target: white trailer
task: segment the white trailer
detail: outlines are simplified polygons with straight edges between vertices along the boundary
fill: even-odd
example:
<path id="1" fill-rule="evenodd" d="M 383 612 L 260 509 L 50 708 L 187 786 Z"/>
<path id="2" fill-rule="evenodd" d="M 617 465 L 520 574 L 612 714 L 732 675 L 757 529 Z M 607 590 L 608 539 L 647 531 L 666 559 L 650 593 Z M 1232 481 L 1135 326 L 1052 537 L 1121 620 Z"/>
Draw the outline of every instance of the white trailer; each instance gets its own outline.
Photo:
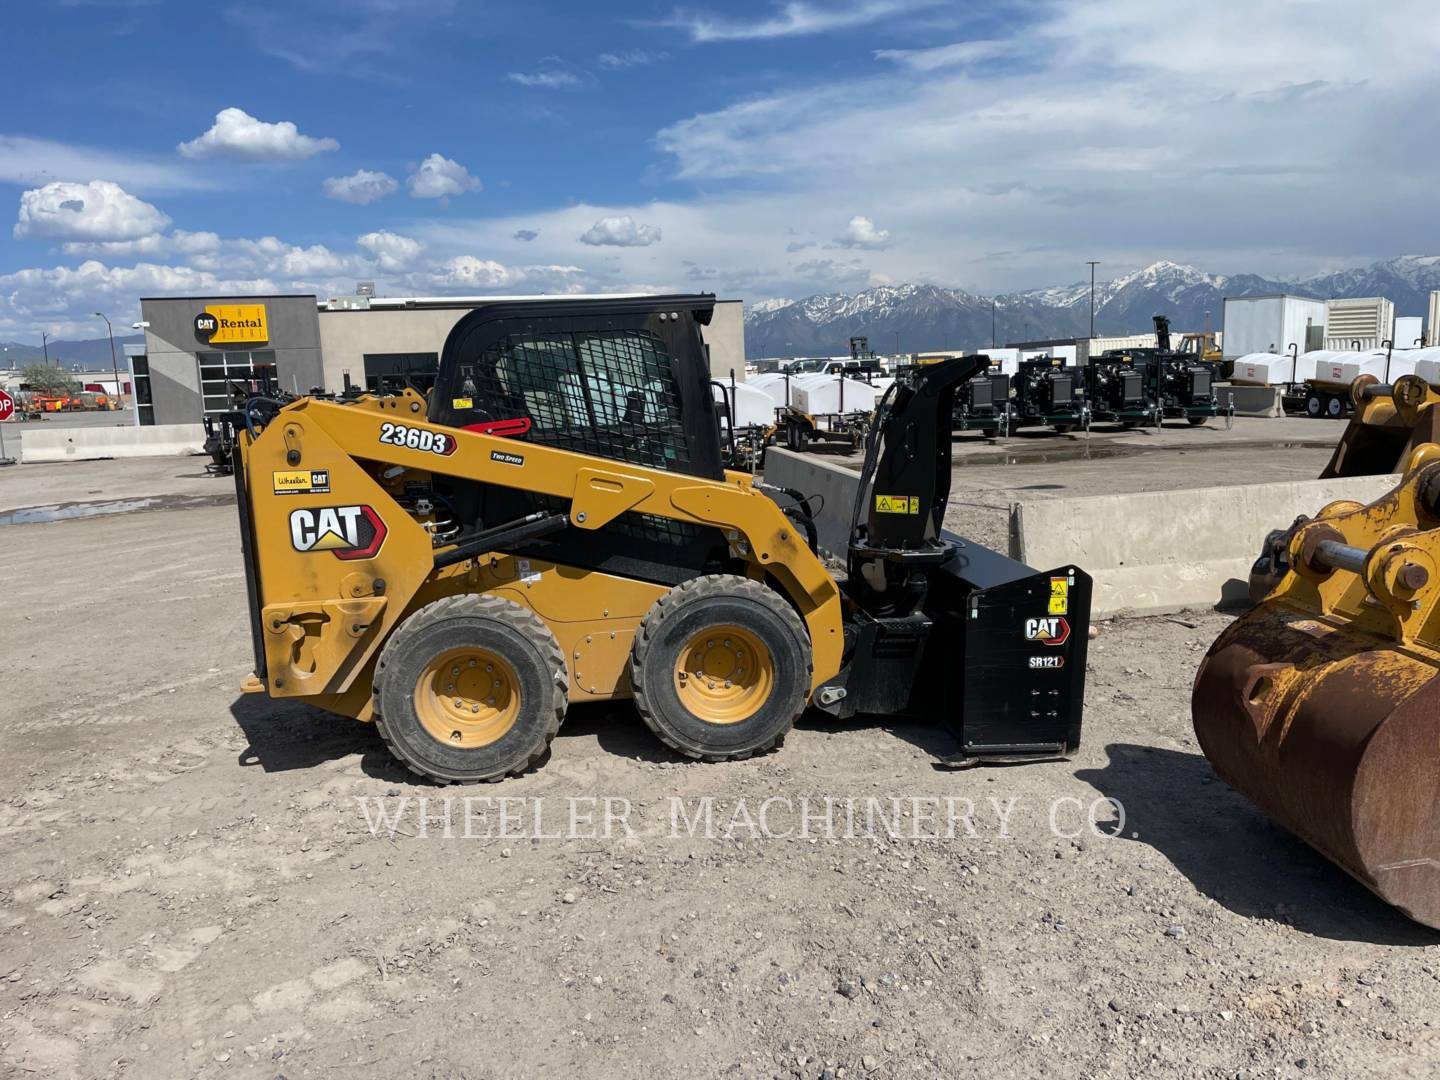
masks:
<path id="1" fill-rule="evenodd" d="M 1435 291 L 1430 294 L 1429 306 L 1426 327 L 1426 345 L 1440 345 L 1440 291 Z"/>
<path id="2" fill-rule="evenodd" d="M 1232 361 L 1249 354 L 1263 353 L 1286 354 L 1293 350 L 1303 355 L 1324 333 L 1327 312 L 1325 301 L 1285 294 L 1273 294 L 1261 296 L 1228 297 L 1223 300 L 1223 360 Z"/>
<path id="3" fill-rule="evenodd" d="M 1327 302 L 1325 341 L 1325 348 L 1336 350 L 1364 350 L 1380 348 L 1386 342 L 1394 342 L 1395 319 L 1393 302 L 1381 297 L 1348 299 L 1333 299 Z"/>
<path id="4" fill-rule="evenodd" d="M 1395 350 L 1408 350 L 1423 347 L 1424 319 L 1420 316 L 1396 316 L 1394 322 L 1394 330 L 1393 343 Z"/>

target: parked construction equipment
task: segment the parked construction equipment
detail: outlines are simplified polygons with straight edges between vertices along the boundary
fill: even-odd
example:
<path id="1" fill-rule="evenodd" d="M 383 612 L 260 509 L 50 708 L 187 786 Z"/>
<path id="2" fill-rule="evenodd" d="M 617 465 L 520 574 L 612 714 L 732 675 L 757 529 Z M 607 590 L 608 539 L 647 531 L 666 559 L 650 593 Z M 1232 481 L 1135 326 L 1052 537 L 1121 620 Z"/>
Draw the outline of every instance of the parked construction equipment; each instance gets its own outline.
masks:
<path id="1" fill-rule="evenodd" d="M 1052 425 L 1058 432 L 1065 433 L 1086 425 L 1089 414 L 1079 369 L 1065 366 L 1057 357 L 1038 357 L 1019 361 L 1017 374 L 1012 381 L 1012 427 Z"/>
<path id="2" fill-rule="evenodd" d="M 719 429 L 700 330 L 714 309 L 712 295 L 491 302 L 473 308 L 450 332 L 428 400 L 411 391 L 348 401 L 251 399 L 240 412 L 233 461 L 257 672 L 245 688 L 375 722 L 384 740 L 409 769 L 443 783 L 498 779 L 538 763 L 572 703 L 630 698 L 655 735 L 683 755 L 710 760 L 745 757 L 778 744 L 807 704 L 831 714 L 947 719 L 958 734 L 961 759 L 1028 758 L 1069 753 L 1079 744 L 1091 581 L 1074 565 L 1039 572 L 942 530 L 950 483 L 947 424 L 956 387 L 979 367 L 977 360 L 957 360 L 902 374 L 881 403 L 870 430 L 843 580 L 833 578 L 809 542 L 809 505 L 722 467 Z"/>
<path id="3" fill-rule="evenodd" d="M 1436 678 L 1440 673 L 1440 443 L 1425 441 L 1409 451 L 1403 484 L 1371 505 L 1336 501 L 1267 540 L 1273 576 L 1259 605 L 1228 627 L 1211 647 L 1197 674 L 1192 703 L 1194 726 L 1201 748 L 1222 778 L 1385 900 L 1424 924 L 1440 928 L 1440 776 L 1434 755 L 1440 728 Z M 1434 411 L 1427 387 L 1401 379 L 1390 394 L 1361 395 L 1365 411 Z"/>
<path id="4" fill-rule="evenodd" d="M 991 363 L 989 356 L 977 356 L 970 359 L 984 362 L 973 375 L 957 389 L 952 420 L 952 430 L 979 430 L 988 439 L 1002 433 L 1008 434 L 1011 423 L 1010 378 Z"/>
<path id="5" fill-rule="evenodd" d="M 1145 362 L 1137 364 L 1130 355 L 1122 351 L 1105 353 L 1092 358 L 1084 370 L 1086 399 L 1094 422 L 1117 423 L 1130 427 L 1145 424 L 1159 425 L 1163 416 L 1157 399 L 1148 391 L 1150 368 Z"/>

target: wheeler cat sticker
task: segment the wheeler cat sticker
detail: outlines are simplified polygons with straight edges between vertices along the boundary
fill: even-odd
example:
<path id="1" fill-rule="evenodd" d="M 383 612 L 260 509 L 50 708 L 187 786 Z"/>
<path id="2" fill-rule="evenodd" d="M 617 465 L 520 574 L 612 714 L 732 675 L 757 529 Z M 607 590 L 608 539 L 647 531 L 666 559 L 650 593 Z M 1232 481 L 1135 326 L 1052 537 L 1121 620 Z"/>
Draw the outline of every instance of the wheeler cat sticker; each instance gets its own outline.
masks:
<path id="1" fill-rule="evenodd" d="M 275 494 L 326 494 L 330 492 L 329 469 L 318 469 L 316 470 L 277 470 L 273 472 L 273 489 Z"/>
<path id="2" fill-rule="evenodd" d="M 387 535 L 387 528 L 373 508 L 365 505 L 296 509 L 288 516 L 293 549 L 300 552 L 330 551 L 338 558 L 345 561 L 374 558 L 378 553 Z"/>

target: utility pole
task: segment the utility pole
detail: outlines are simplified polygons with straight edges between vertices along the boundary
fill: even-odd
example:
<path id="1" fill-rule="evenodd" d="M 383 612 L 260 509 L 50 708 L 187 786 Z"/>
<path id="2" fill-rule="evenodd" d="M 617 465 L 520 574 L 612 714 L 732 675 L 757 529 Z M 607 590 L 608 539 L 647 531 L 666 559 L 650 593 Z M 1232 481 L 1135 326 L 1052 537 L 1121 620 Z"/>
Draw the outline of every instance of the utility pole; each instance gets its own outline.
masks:
<path id="1" fill-rule="evenodd" d="M 101 312 L 94 313 L 107 323 L 107 329 L 112 357 L 112 369 L 115 381 L 115 399 L 123 407 L 123 392 L 118 371 L 118 361 L 116 356 L 112 325 L 108 317 Z"/>
<path id="2" fill-rule="evenodd" d="M 48 332 L 42 330 L 42 349 L 44 353 L 44 361 L 46 366 L 49 367 L 48 350 Z"/>
<path id="3" fill-rule="evenodd" d="M 1088 261 L 1090 269 L 1090 333 L 1089 335 L 1092 340 L 1095 336 L 1095 269 L 1099 262 L 1098 260 Z"/>
<path id="4" fill-rule="evenodd" d="M 996 348 L 996 302 L 994 298 L 992 298 L 992 349 Z"/>

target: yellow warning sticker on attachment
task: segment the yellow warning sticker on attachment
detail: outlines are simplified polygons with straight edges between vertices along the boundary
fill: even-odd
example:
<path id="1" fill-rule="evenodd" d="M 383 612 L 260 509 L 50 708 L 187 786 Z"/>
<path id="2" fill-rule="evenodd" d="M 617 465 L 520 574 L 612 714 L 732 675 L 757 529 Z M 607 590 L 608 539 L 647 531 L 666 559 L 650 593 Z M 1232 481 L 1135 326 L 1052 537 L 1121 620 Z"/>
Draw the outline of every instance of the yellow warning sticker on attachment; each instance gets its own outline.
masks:
<path id="1" fill-rule="evenodd" d="M 1069 583 L 1067 577 L 1051 577 L 1050 582 L 1050 592 L 1048 608 L 1048 615 L 1068 615 L 1068 595 Z"/>
<path id="2" fill-rule="evenodd" d="M 875 499 L 875 508 L 877 513 L 905 514 L 915 515 L 920 513 L 920 498 L 915 496 L 890 496 L 876 494 Z"/>
<path id="3" fill-rule="evenodd" d="M 452 399 L 452 408 L 459 409 L 467 410 L 473 408 L 473 399 L 466 397 L 462 397 Z"/>

